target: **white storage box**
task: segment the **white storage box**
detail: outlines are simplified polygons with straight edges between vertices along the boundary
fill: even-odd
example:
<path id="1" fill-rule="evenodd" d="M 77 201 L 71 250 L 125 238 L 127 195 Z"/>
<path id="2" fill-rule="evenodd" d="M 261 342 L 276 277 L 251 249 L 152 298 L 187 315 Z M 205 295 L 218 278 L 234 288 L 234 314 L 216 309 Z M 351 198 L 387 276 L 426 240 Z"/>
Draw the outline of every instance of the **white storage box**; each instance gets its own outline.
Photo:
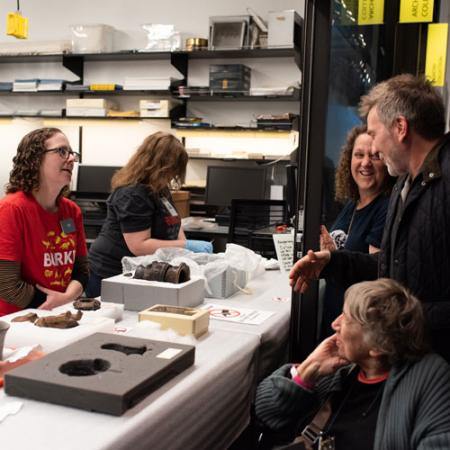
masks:
<path id="1" fill-rule="evenodd" d="M 124 275 L 119 275 L 102 280 L 101 295 L 102 301 L 124 304 L 125 310 L 140 311 L 156 304 L 162 304 L 176 306 L 181 306 L 194 307 L 200 304 L 204 301 L 204 280 L 200 278 L 193 278 L 187 282 L 178 284 L 145 280 L 128 277 Z"/>
<path id="2" fill-rule="evenodd" d="M 294 40 L 295 24 L 301 24 L 301 18 L 295 10 L 287 10 L 283 11 L 273 11 L 268 13 L 268 47 L 283 47 L 292 48 L 294 45 Z"/>
<path id="3" fill-rule="evenodd" d="M 84 25 L 71 25 L 72 41 L 72 53 L 105 53 L 112 52 L 113 48 L 113 34 L 114 30 L 111 26 L 102 24 Z"/>
<path id="4" fill-rule="evenodd" d="M 173 105 L 169 100 L 145 100 L 143 99 L 139 101 L 140 113 L 140 117 L 169 117 L 170 111 Z"/>
<path id="5" fill-rule="evenodd" d="M 204 297 L 215 298 L 225 298 L 229 297 L 241 289 L 245 288 L 247 281 L 247 274 L 245 271 L 229 267 L 225 271 L 213 277 L 208 280 L 208 289 Z"/>

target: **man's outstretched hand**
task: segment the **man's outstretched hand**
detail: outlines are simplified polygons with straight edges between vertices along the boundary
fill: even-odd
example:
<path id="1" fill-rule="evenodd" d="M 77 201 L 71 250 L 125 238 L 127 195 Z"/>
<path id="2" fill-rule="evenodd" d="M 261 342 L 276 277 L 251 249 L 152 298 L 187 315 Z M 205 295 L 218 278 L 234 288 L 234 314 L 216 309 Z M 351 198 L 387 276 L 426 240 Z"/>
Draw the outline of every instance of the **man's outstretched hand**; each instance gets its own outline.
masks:
<path id="1" fill-rule="evenodd" d="M 315 252 L 309 250 L 306 255 L 296 262 L 289 274 L 290 284 L 293 287 L 294 291 L 302 293 L 306 292 L 310 285 L 311 281 L 319 279 L 321 271 L 328 263 L 330 261 L 331 255 L 330 251 L 326 250 Z"/>

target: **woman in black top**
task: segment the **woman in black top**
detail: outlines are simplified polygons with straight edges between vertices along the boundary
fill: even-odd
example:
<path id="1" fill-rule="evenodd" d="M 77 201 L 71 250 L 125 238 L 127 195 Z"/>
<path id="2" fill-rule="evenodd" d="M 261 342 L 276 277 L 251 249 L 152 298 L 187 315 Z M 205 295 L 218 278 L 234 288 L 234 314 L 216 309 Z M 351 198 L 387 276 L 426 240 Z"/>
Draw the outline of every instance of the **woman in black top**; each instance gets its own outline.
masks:
<path id="1" fill-rule="evenodd" d="M 367 125 L 360 125 L 351 129 L 341 150 L 341 155 L 335 178 L 335 197 L 337 201 L 345 204 L 332 226 L 329 234 L 325 227 L 321 226 L 321 249 L 333 251 L 341 249 L 370 253 L 379 251 L 383 232 L 390 192 L 395 181 L 388 173 L 385 165 L 377 153 L 372 152 L 372 137 L 367 134 Z M 332 322 L 342 309 L 344 289 L 328 281 L 323 298 L 323 310 L 321 328 L 321 338 L 327 337 L 333 333 L 331 326 Z"/>
<path id="2" fill-rule="evenodd" d="M 107 201 L 107 216 L 101 231 L 89 250 L 90 276 L 86 293 L 90 298 L 100 295 L 101 279 L 122 273 L 121 260 L 124 256 L 138 256 L 152 254 L 159 248 L 168 247 L 180 247 L 196 252 L 212 253 L 212 246 L 210 242 L 187 240 L 181 227 L 181 219 L 174 205 L 168 186 L 173 182 L 181 184 L 184 180 L 188 158 L 186 150 L 177 138 L 170 134 L 162 132 L 157 132 L 147 137 L 124 167 L 115 173 L 112 179 L 112 193 Z"/>

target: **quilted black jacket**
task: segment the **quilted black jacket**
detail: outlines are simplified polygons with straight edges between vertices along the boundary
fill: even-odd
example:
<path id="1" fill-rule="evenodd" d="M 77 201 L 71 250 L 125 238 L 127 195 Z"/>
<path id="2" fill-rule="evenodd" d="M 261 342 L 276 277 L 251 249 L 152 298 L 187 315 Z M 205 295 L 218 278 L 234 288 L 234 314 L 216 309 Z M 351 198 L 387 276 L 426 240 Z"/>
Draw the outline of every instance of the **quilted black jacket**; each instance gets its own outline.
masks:
<path id="1" fill-rule="evenodd" d="M 434 349 L 450 361 L 450 134 L 446 134 L 442 140 L 428 155 L 419 174 L 414 179 L 401 214 L 397 216 L 397 211 L 400 206 L 400 192 L 405 180 L 406 176 L 401 177 L 394 187 L 390 200 L 380 252 L 374 255 L 368 255 L 343 251 L 334 252 L 330 262 L 321 275 L 345 287 L 356 282 L 384 277 L 393 278 L 406 286 L 423 302 L 432 336 Z"/>

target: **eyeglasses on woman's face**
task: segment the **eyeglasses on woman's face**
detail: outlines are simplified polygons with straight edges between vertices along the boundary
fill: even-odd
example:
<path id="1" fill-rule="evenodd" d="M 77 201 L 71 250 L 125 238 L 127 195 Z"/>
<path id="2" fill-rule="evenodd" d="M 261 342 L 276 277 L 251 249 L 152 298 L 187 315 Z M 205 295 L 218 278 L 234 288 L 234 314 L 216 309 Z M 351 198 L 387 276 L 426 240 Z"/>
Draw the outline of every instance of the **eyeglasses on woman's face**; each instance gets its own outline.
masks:
<path id="1" fill-rule="evenodd" d="M 68 160 L 70 156 L 73 156 L 74 160 L 74 162 L 79 162 L 80 160 L 80 154 L 77 152 L 73 151 L 70 147 L 66 147 L 62 146 L 63 147 L 59 147 L 51 149 L 44 150 L 43 154 L 44 153 L 53 152 L 58 154 L 63 160 Z"/>

